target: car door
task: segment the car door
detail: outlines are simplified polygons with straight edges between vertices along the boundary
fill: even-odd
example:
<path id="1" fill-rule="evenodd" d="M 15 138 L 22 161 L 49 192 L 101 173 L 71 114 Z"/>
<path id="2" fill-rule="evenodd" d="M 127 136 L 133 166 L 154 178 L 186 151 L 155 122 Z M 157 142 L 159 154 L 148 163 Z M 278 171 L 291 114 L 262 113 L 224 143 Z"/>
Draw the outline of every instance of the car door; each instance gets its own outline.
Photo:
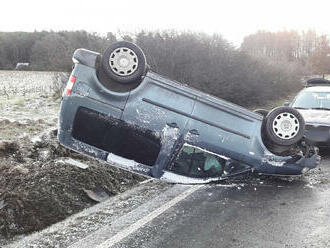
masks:
<path id="1" fill-rule="evenodd" d="M 175 88 L 169 85 L 167 86 L 147 77 L 137 89 L 132 91 L 127 102 L 121 119 L 127 123 L 131 123 L 135 125 L 151 132 L 156 136 L 158 136 L 161 144 L 161 146 L 157 160 L 153 166 L 153 176 L 157 177 L 160 171 L 168 162 L 171 155 L 171 152 L 178 137 L 184 133 L 185 127 L 188 121 L 188 117 L 191 113 L 195 102 L 194 97 Z M 136 147 L 136 149 L 144 149 L 141 147 Z"/>
<path id="2" fill-rule="evenodd" d="M 198 98 L 186 127 L 189 132 L 193 134 L 195 133 L 198 135 L 189 135 L 189 137 L 196 137 L 193 141 L 196 145 L 205 147 L 215 151 L 220 154 L 234 158 L 239 159 L 246 154 L 249 155 L 249 149 L 252 149 L 251 144 L 256 129 L 255 120 L 241 112 L 236 106 L 227 106 L 219 101 L 218 103 L 204 99 Z"/>

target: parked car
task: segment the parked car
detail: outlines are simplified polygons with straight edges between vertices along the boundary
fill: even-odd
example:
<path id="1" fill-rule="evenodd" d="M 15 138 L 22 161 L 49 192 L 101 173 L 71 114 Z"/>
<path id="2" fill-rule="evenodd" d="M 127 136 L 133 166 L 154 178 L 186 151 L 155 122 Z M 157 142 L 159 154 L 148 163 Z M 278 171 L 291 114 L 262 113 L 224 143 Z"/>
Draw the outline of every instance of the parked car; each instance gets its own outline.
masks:
<path id="1" fill-rule="evenodd" d="M 61 144 L 73 150 L 108 162 L 112 165 L 140 174 L 175 183 L 203 183 L 220 180 L 242 173 L 253 171 L 257 173 L 283 175 L 299 175 L 317 166 L 319 159 L 316 149 L 303 143 L 304 119 L 298 111 L 290 107 L 278 107 L 269 112 L 266 118 L 259 114 L 173 81 L 149 70 L 142 50 L 133 43 L 123 41 L 111 44 L 103 54 L 81 49 L 76 50 L 73 56 L 75 65 L 63 96 L 60 113 L 58 138 Z"/>
<path id="2" fill-rule="evenodd" d="M 319 147 L 330 147 L 330 81 L 322 78 L 314 78 L 307 81 L 304 89 L 299 92 L 293 101 L 290 105 L 298 110 L 303 116 L 305 120 L 306 124 L 306 139 L 311 143 Z"/>

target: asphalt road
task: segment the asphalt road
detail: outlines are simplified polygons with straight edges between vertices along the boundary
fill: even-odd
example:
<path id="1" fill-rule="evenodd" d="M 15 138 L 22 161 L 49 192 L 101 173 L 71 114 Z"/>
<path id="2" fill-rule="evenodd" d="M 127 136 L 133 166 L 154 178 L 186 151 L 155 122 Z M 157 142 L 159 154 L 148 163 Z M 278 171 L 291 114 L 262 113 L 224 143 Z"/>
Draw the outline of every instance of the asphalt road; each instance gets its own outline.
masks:
<path id="1" fill-rule="evenodd" d="M 223 188 L 215 185 L 202 187 L 189 197 L 181 202 L 166 213 L 158 217 L 122 242 L 113 247 L 185 247 L 189 248 L 216 247 L 330 247 L 330 161 L 329 157 L 322 161 L 321 170 L 301 178 L 292 179 L 256 178 L 250 182 L 246 182 L 240 187 Z"/>
<path id="2" fill-rule="evenodd" d="M 100 228 L 94 228 L 94 232 L 82 233 L 79 240 L 67 240 L 70 234 L 57 230 L 39 235 L 39 239 L 48 239 L 47 243 L 35 240 L 30 242 L 31 246 L 26 243 L 20 243 L 21 247 L 39 247 L 96 247 L 100 248 L 107 247 L 121 248 L 125 247 L 166 248 L 178 247 L 182 248 L 223 247 L 330 247 L 330 157 L 328 154 L 322 161 L 320 168 L 308 173 L 306 176 L 293 178 L 252 177 L 222 185 L 185 186 L 179 185 L 160 187 L 162 192 L 156 190 L 147 200 L 142 200 L 140 205 L 106 223 Z M 49 242 L 52 233 L 56 233 L 55 241 Z M 78 237 L 77 233 L 84 231 L 75 230 L 75 237 Z M 60 228 L 69 224 L 59 224 Z M 90 212 L 89 217 L 94 218 Z M 146 193 L 140 193 L 142 197 Z M 98 213 L 102 212 L 99 208 Z"/>

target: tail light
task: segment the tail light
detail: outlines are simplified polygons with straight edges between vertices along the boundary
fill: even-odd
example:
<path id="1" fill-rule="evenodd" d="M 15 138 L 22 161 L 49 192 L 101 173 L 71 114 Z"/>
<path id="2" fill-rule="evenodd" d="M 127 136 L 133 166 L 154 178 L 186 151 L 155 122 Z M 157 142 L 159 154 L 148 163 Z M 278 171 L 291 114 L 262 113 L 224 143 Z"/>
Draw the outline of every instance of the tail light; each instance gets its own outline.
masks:
<path id="1" fill-rule="evenodd" d="M 64 95 L 70 95 L 72 91 L 72 89 L 74 85 L 74 84 L 76 81 L 76 77 L 72 75 L 71 75 L 64 91 Z"/>

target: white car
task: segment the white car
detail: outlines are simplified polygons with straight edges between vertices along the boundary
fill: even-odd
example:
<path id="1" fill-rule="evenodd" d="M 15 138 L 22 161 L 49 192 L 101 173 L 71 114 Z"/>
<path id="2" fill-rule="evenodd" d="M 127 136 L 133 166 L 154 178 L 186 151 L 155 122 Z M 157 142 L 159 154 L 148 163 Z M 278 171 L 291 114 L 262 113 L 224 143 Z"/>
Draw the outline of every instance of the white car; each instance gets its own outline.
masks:
<path id="1" fill-rule="evenodd" d="M 313 144 L 320 147 L 330 147 L 330 81 L 325 79 L 319 78 L 314 78 L 307 81 L 305 88 L 299 92 L 290 106 L 297 109 L 303 116 L 305 120 L 305 131 L 306 139 L 310 141 Z"/>

